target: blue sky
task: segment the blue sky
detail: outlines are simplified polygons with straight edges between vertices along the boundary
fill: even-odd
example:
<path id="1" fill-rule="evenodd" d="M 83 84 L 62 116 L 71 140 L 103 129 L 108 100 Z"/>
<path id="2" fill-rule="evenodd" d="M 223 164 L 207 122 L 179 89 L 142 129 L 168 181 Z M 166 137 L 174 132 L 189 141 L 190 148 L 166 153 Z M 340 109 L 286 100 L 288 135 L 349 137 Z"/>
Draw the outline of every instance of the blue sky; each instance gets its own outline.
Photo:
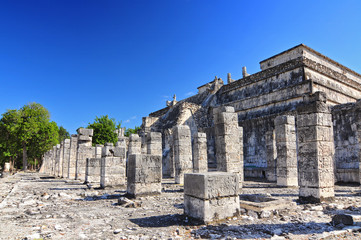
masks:
<path id="1" fill-rule="evenodd" d="M 289 1 L 173 0 L 115 1 L 65 0 L 35 0 L 29 1 L 1 0 L 0 8 L 0 114 L 9 109 L 19 108 L 30 102 L 39 102 L 50 111 L 52 120 L 65 127 L 70 133 L 74 133 L 78 127 L 85 126 L 99 116 L 107 114 L 118 121 L 122 120 L 123 126 L 132 127 L 140 125 L 142 117 L 165 106 L 165 101 L 171 99 L 174 93 L 179 100 L 197 92 L 197 87 L 213 80 L 215 75 L 225 80 L 228 72 L 232 73 L 232 78 L 239 79 L 242 73 L 242 66 L 246 66 L 249 73 L 259 72 L 259 61 L 299 44 L 303 43 L 327 56 L 356 71 L 361 73 L 361 1 Z"/>

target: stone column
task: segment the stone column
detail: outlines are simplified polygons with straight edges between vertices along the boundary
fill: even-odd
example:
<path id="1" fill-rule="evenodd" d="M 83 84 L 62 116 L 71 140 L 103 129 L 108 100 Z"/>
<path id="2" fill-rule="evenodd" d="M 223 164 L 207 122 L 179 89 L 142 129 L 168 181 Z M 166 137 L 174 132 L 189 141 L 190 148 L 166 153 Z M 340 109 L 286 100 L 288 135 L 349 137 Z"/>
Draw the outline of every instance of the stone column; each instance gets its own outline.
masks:
<path id="1" fill-rule="evenodd" d="M 69 179 L 76 179 L 76 161 L 77 149 L 78 135 L 74 134 L 72 136 L 71 134 L 70 144 L 69 161 L 69 176 L 68 174 Z"/>
<path id="2" fill-rule="evenodd" d="M 51 175 L 55 176 L 56 172 L 56 148 L 57 150 L 56 146 L 57 145 L 53 146 L 51 160 L 52 158 L 52 164 L 51 164 L 52 166 L 51 171 Z"/>
<path id="3" fill-rule="evenodd" d="M 95 154 L 95 149 L 96 148 L 92 147 L 92 143 L 93 129 L 90 129 L 80 128 L 77 130 L 78 134 L 78 142 L 76 162 L 76 179 L 83 181 L 85 181 L 86 165 L 86 159 L 89 158 L 94 158 Z"/>
<path id="4" fill-rule="evenodd" d="M 320 202 L 334 199 L 334 175 L 333 166 L 334 148 L 333 131 L 332 118 L 329 107 L 326 103 L 326 94 L 322 92 L 317 92 L 309 96 L 305 97 L 305 103 L 297 108 L 298 151 L 299 173 L 299 183 L 300 187 L 299 192 L 299 197 L 301 201 L 308 202 Z"/>
<path id="5" fill-rule="evenodd" d="M 148 154 L 162 156 L 162 134 L 159 132 L 148 132 L 146 136 L 147 151 L 146 153 Z"/>
<path id="6" fill-rule="evenodd" d="M 62 177 L 63 173 L 63 160 L 64 146 L 64 142 L 63 140 L 60 144 L 59 157 L 59 167 L 58 176 L 61 177 Z"/>
<path id="7" fill-rule="evenodd" d="M 207 149 L 207 142 L 206 133 L 205 133 L 198 132 L 193 135 L 193 172 L 196 173 L 208 172 Z"/>
<path id="8" fill-rule="evenodd" d="M 135 154 L 140 154 L 141 152 L 141 140 L 138 134 L 131 134 L 129 138 L 128 155 Z"/>
<path id="9" fill-rule="evenodd" d="M 269 181 L 277 181 L 277 153 L 276 146 L 275 131 L 273 130 L 269 130 L 271 131 L 267 131 L 265 136 L 266 144 L 267 165 L 266 175 L 266 179 Z"/>
<path id="10" fill-rule="evenodd" d="M 277 185 L 280 186 L 292 187 L 293 186 L 298 186 L 297 156 L 296 134 L 295 125 L 295 116 L 277 116 L 275 119 L 275 131 L 276 135 L 277 157 Z"/>
<path id="11" fill-rule="evenodd" d="M 160 155 L 138 154 L 129 155 L 128 163 L 127 186 L 127 194 L 131 197 L 135 197 L 147 195 L 156 195 L 161 194 L 162 166 L 162 159 Z"/>
<path id="12" fill-rule="evenodd" d="M 95 150 L 95 158 L 101 158 L 102 156 L 102 149 L 104 146 L 105 145 L 97 144 L 96 143 Z"/>
<path id="13" fill-rule="evenodd" d="M 126 180 L 126 148 L 120 144 L 118 144 L 114 147 L 112 143 L 106 143 L 103 148 L 101 161 L 100 163 L 101 167 L 100 172 L 100 186 L 103 188 L 107 187 L 124 186 L 126 185 L 125 178 Z"/>
<path id="14" fill-rule="evenodd" d="M 60 146 L 62 145 L 58 144 L 56 145 L 55 162 L 55 174 L 53 174 L 57 177 L 59 176 L 60 168 Z"/>
<path id="15" fill-rule="evenodd" d="M 231 172 L 239 174 L 239 179 L 241 184 L 243 181 L 243 148 L 240 142 L 243 137 L 241 139 L 241 132 L 243 134 L 243 128 L 238 126 L 238 118 L 237 113 L 235 113 L 233 107 L 224 106 L 214 109 L 214 116 L 215 138 L 216 148 L 217 170 L 225 172 Z"/>
<path id="16" fill-rule="evenodd" d="M 138 149 L 139 152 L 134 154 L 129 155 L 128 163 L 127 186 L 127 192 L 130 197 L 135 197 L 143 195 L 156 195 L 161 193 L 162 167 L 162 138 L 161 133 L 153 132 L 148 132 L 146 140 L 147 150 L 147 154 L 140 154 L 140 149 Z"/>
<path id="17" fill-rule="evenodd" d="M 173 152 L 175 168 L 175 183 L 180 184 L 184 184 L 184 174 L 193 172 L 192 153 L 191 136 L 191 132 L 189 126 L 185 125 L 178 125 L 173 128 Z"/>
<path id="18" fill-rule="evenodd" d="M 63 170 L 62 177 L 65 178 L 69 178 L 69 166 L 70 148 L 70 139 L 65 139 L 63 145 Z"/>

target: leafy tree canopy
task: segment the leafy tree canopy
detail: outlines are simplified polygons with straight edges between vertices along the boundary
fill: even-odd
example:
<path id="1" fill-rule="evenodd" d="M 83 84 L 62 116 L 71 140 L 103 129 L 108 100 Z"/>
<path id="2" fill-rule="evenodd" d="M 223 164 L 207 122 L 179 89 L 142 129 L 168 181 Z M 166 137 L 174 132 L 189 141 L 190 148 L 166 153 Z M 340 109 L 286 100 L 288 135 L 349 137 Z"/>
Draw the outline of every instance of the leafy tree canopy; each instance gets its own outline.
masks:
<path id="1" fill-rule="evenodd" d="M 70 135 L 68 131 L 62 126 L 60 126 L 58 130 L 58 136 L 59 134 L 58 141 L 59 143 L 63 141 L 65 139 L 71 138 L 70 137 Z"/>
<path id="2" fill-rule="evenodd" d="M 137 126 L 135 126 L 134 129 L 130 128 L 127 128 L 125 131 L 125 136 L 129 137 L 131 133 L 132 134 L 136 134 L 139 132 L 137 131 L 141 129 L 141 128 Z"/>
<path id="3" fill-rule="evenodd" d="M 26 171 L 28 164 L 28 158 L 33 162 L 39 161 L 42 155 L 54 145 L 58 143 L 58 128 L 55 122 L 50 122 L 50 115 L 47 109 L 40 104 L 36 103 L 30 103 L 17 110 L 8 110 L 3 114 L 0 120 L 0 131 L 1 135 L 0 140 L 0 151 L 1 149 L 0 158 L 2 163 L 6 161 L 11 161 L 14 166 L 20 167 L 22 166 Z M 22 155 L 23 161 L 21 162 L 20 156 Z"/>
<path id="4" fill-rule="evenodd" d="M 93 137 L 93 141 L 92 141 L 94 146 L 97 144 L 103 144 L 103 145 L 108 142 L 114 143 L 114 145 L 117 141 L 117 135 L 115 132 L 115 130 L 120 128 L 121 127 L 121 123 L 116 124 L 116 122 L 114 118 L 109 118 L 108 115 L 104 115 L 106 116 L 101 116 L 100 118 L 96 117 L 93 123 L 89 123 L 87 127 L 87 128 L 92 129 L 94 130 Z"/>

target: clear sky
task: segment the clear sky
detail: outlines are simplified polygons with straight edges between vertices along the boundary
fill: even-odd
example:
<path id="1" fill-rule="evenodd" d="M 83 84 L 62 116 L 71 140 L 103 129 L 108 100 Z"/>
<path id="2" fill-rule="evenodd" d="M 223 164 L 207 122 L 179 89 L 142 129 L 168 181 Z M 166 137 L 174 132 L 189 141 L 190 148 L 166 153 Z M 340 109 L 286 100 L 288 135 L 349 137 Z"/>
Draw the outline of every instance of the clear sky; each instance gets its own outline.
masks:
<path id="1" fill-rule="evenodd" d="M 142 117 L 165 106 L 165 100 L 171 100 L 173 94 L 177 94 L 177 99 L 182 99 L 197 92 L 197 87 L 213 80 L 215 75 L 226 81 L 226 76 L 229 71 L 234 79 L 240 79 L 242 72 L 242 66 L 246 66 L 250 74 L 260 71 L 258 62 L 301 43 L 303 43 L 361 74 L 361 1 L 342 1 L 324 0 L 300 1 L 186 0 L 115 0 L 111 1 L 67 0 L 0 0 L 0 114 L 9 109 L 17 109 L 30 102 L 38 102 L 50 111 L 52 120 L 65 127 L 70 133 L 74 133 L 78 127 L 85 126 L 94 120 L 95 116 L 108 115 L 118 121 L 122 120 L 123 126 L 132 127 L 140 125 Z"/>

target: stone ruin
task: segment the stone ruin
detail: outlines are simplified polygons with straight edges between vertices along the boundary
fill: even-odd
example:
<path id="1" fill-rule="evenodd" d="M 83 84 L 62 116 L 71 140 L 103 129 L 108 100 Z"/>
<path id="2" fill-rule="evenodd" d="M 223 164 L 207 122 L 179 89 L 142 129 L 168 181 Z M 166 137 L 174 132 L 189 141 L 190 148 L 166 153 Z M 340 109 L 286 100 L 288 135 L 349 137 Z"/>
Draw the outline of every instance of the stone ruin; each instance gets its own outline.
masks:
<path id="1" fill-rule="evenodd" d="M 104 187 L 126 183 L 128 195 L 161 194 L 161 178 L 174 178 L 175 183 L 184 185 L 185 213 L 208 222 L 221 219 L 237 213 L 240 209 L 238 195 L 241 191 L 244 178 L 254 177 L 277 183 L 278 186 L 299 188 L 299 200 L 305 202 L 333 201 L 335 182 L 353 182 L 360 183 L 361 135 L 361 75 L 302 44 L 260 62 L 261 71 L 254 74 L 248 74 L 245 67 L 242 70 L 242 78 L 234 81 L 228 73 L 226 85 L 218 76 L 212 81 L 199 87 L 198 94 L 179 101 L 175 100 L 167 102 L 167 106 L 144 117 L 139 135 L 135 134 L 127 138 L 120 132 L 117 146 L 110 145 L 91 147 L 92 129 L 79 129 L 77 134 L 44 154 L 42 172 L 57 176 L 100 184 Z M 229 212 L 222 208 L 222 204 L 233 206 Z M 120 181 L 111 180 L 116 178 Z"/>

